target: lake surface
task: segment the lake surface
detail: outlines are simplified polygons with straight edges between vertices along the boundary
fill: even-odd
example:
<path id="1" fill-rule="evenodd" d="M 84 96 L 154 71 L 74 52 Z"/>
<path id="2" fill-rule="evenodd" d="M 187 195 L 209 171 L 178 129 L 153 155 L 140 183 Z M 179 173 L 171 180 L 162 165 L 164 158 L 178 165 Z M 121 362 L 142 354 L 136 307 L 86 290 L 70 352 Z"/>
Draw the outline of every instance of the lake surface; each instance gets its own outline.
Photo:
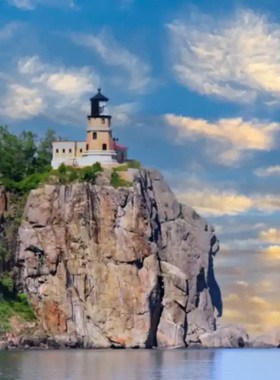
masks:
<path id="1" fill-rule="evenodd" d="M 237 350 L 231 349 L 214 350 L 132 350 L 68 351 L 44 351 L 6 352 L 0 353 L 0 380 L 155 380 L 267 380 L 280 380 L 280 349 L 259 350 L 241 349 Z"/>

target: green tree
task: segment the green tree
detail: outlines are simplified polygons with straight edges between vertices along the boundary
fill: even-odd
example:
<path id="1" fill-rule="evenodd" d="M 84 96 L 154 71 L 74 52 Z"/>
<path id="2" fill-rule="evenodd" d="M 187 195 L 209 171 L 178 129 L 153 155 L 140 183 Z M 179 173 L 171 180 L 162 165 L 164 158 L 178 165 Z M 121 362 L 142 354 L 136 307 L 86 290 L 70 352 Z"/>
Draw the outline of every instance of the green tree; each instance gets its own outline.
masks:
<path id="1" fill-rule="evenodd" d="M 21 180 L 32 171 L 32 164 L 36 150 L 36 142 L 35 144 L 36 136 L 31 132 L 23 132 L 19 137 L 9 132 L 8 128 L 5 126 L 0 126 L 0 172 L 1 176 L 8 178 L 17 182 Z"/>
<path id="2" fill-rule="evenodd" d="M 62 140 L 61 139 L 61 138 L 57 136 L 54 130 L 52 129 L 48 129 L 45 135 L 45 138 L 41 140 L 38 148 L 37 155 L 36 163 L 37 171 L 42 172 L 50 170 L 51 163 L 52 157 L 52 146 L 53 142 Z"/>
<path id="3" fill-rule="evenodd" d="M 37 173 L 43 173 L 51 171 L 52 147 L 53 142 L 60 140 L 61 138 L 56 135 L 54 130 L 50 129 L 47 131 L 44 138 L 40 140 L 38 139 L 37 135 L 30 131 L 24 131 L 18 136 L 10 132 L 7 126 L 0 126 L 0 177 L 3 177 L 6 181 L 10 181 L 10 185 L 12 186 L 12 181 L 18 183 L 27 177 Z"/>
<path id="4" fill-rule="evenodd" d="M 30 175 L 34 173 L 36 169 L 35 165 L 36 159 L 36 154 L 38 149 L 36 144 L 37 138 L 37 137 L 33 132 L 29 131 L 30 132 L 23 131 L 19 137 L 19 139 L 22 151 L 23 163 L 25 167 L 25 172 L 23 173 L 23 177 L 29 176 Z"/>

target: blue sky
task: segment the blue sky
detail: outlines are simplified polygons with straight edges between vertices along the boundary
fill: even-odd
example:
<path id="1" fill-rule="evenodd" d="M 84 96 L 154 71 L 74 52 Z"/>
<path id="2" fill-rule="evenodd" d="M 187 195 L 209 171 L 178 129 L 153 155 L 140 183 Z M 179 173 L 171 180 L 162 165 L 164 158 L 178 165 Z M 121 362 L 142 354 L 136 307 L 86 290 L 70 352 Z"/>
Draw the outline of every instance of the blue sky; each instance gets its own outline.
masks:
<path id="1" fill-rule="evenodd" d="M 280 167 L 280 27 L 279 4 L 276 0 L 232 1 L 225 2 L 200 0 L 194 3 L 177 0 L 2 0 L 0 4 L 0 124 L 7 124 L 15 132 L 30 128 L 41 136 L 47 128 L 53 128 L 66 138 L 82 140 L 85 136 L 89 99 L 100 85 L 105 95 L 109 97 L 115 136 L 128 147 L 130 157 L 138 159 L 145 165 L 161 170 L 181 201 L 192 206 L 215 225 L 221 244 L 221 250 L 216 260 L 217 274 L 225 299 L 225 321 L 232 320 L 246 323 L 251 332 L 257 332 L 280 323 L 280 300 L 278 294 L 280 262 L 279 191 Z"/>

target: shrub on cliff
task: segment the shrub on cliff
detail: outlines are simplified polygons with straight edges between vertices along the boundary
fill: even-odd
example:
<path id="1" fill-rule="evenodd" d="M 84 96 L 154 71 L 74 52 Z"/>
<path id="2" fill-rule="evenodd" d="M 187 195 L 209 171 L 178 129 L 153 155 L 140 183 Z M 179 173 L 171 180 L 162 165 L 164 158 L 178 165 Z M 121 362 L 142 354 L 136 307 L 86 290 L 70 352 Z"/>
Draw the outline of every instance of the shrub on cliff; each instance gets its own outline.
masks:
<path id="1" fill-rule="evenodd" d="M 76 168 L 71 166 L 67 166 L 62 163 L 57 170 L 51 171 L 49 177 L 52 176 L 57 178 L 60 184 L 70 184 L 76 182 L 88 182 L 94 184 L 96 180 L 97 174 L 103 171 L 101 164 L 97 162 L 91 166 L 86 167 L 82 168 Z"/>
<path id="2" fill-rule="evenodd" d="M 45 172 L 47 173 L 35 173 L 29 176 L 18 182 L 8 178 L 1 178 L 1 181 L 7 190 L 13 193 L 26 194 L 30 192 L 32 190 L 38 187 L 40 183 L 45 182 L 48 178 L 50 174 L 50 172 Z"/>
<path id="3" fill-rule="evenodd" d="M 97 174 L 103 171 L 103 169 L 100 163 L 98 162 L 89 167 L 86 167 L 81 170 L 80 181 L 81 182 L 88 182 L 94 184 L 96 180 Z"/>
<path id="4" fill-rule="evenodd" d="M 128 187 L 132 186 L 132 183 L 121 178 L 119 174 L 114 170 L 113 171 L 111 175 L 111 180 L 110 184 L 115 188 L 122 187 Z"/>
<path id="5" fill-rule="evenodd" d="M 10 274 L 5 272 L 0 275 L 0 333 L 8 331 L 11 329 L 10 323 L 10 319 L 14 316 L 18 316 L 21 320 L 26 321 L 32 321 L 36 319 L 35 314 L 27 299 L 26 295 L 22 294 L 14 294 L 14 286 L 12 278 Z"/>
<path id="6" fill-rule="evenodd" d="M 57 183 L 65 185 L 70 184 L 76 182 L 88 182 L 94 184 L 98 173 L 104 171 L 99 162 L 94 164 L 94 165 L 80 169 L 62 164 L 60 166 L 57 170 L 52 170 L 42 173 L 35 173 L 29 176 L 18 182 L 8 178 L 1 178 L 1 182 L 5 187 L 8 191 L 22 195 L 28 194 L 32 190 L 39 187 L 41 184 L 48 183 Z"/>

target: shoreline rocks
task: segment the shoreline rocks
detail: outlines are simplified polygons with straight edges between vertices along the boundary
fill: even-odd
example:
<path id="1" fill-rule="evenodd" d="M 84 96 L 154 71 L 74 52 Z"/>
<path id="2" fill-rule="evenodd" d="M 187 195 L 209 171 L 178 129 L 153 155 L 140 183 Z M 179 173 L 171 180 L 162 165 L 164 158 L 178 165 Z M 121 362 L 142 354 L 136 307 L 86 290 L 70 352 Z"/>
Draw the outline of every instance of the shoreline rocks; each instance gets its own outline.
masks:
<path id="1" fill-rule="evenodd" d="M 197 342 L 193 342 L 188 345 L 183 345 L 166 347 L 162 346 L 158 347 L 150 347 L 154 349 L 191 350 L 226 349 L 273 349 L 280 348 L 279 333 L 279 327 L 271 331 L 255 338 L 250 338 L 246 330 L 242 325 L 236 324 L 227 324 L 229 325 L 219 326 L 218 329 L 211 333 L 205 333 L 200 336 Z M 23 350 L 44 350 L 73 349 L 105 349 L 101 346 L 89 346 L 85 347 L 82 341 L 76 336 L 70 336 L 64 334 L 53 336 L 46 335 L 42 332 L 38 332 L 33 335 L 29 336 L 24 335 L 20 337 L 15 337 L 8 333 L 5 340 L 0 341 L 0 351 Z M 118 348 L 125 349 L 142 348 L 140 347 L 127 347 L 121 346 L 117 347 L 113 342 L 107 349 L 114 349 Z"/>
<path id="2" fill-rule="evenodd" d="M 267 347 L 267 348 L 271 347 L 275 347 L 280 348 L 280 327 L 276 328 L 275 328 L 270 331 L 259 336 L 252 340 L 252 347 L 258 348 L 263 347 Z"/>

